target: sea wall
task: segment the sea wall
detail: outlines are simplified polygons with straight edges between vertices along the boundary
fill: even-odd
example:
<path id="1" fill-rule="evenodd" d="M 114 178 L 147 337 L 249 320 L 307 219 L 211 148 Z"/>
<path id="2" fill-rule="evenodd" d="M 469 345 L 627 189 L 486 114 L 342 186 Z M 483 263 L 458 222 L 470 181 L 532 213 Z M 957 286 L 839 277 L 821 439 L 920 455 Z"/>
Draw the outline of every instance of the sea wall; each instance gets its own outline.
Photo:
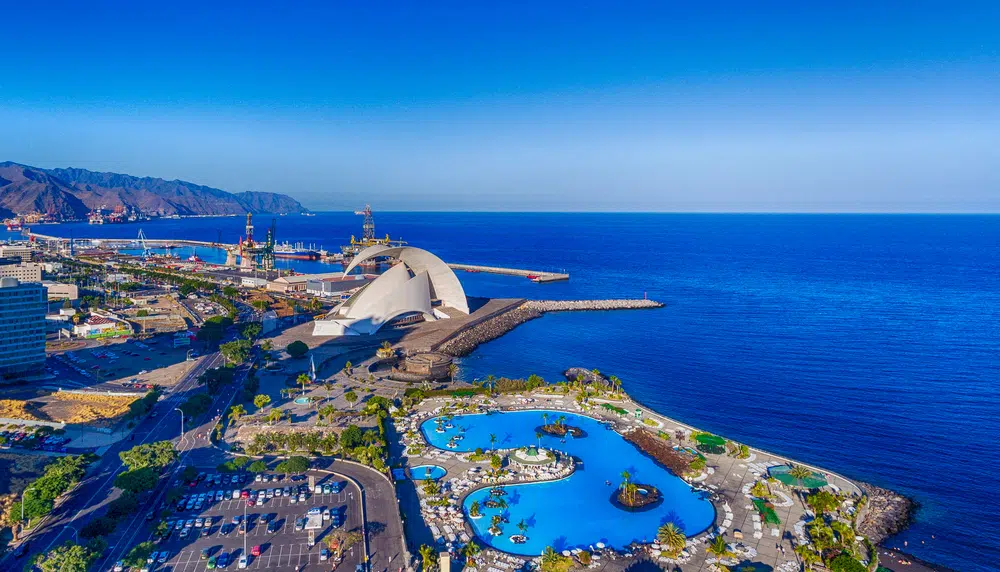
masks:
<path id="1" fill-rule="evenodd" d="M 647 309 L 663 307 L 662 303 L 645 299 L 607 299 L 603 300 L 531 301 L 527 301 L 517 307 L 485 320 L 463 331 L 437 348 L 437 350 L 456 357 L 467 355 L 481 344 L 499 338 L 519 325 L 543 315 L 548 312 L 579 311 L 593 311 Z"/>

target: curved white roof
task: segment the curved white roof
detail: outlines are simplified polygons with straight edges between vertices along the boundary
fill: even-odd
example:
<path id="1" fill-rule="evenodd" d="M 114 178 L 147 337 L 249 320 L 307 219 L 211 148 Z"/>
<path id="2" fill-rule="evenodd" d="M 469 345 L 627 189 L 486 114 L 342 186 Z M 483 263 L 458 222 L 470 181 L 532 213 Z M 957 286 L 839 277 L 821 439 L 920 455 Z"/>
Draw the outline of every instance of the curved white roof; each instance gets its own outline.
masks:
<path id="1" fill-rule="evenodd" d="M 397 258 L 416 275 L 426 271 L 429 280 L 430 292 L 430 297 L 438 299 L 449 306 L 468 314 L 469 310 L 468 303 L 463 287 L 454 272 L 445 262 L 435 255 L 425 250 L 409 246 L 393 247 L 382 245 L 374 245 L 363 250 L 356 256 L 345 270 L 345 276 L 358 265 L 366 260 L 377 257 L 386 257 Z M 381 280 L 381 275 L 372 285 Z"/>

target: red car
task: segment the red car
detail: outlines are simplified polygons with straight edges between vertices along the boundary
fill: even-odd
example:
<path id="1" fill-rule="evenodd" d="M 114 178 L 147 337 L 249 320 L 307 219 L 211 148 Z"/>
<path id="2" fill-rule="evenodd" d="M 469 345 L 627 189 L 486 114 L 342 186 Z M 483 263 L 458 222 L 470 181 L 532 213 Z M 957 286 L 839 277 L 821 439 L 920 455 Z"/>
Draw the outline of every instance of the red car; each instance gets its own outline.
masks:
<path id="1" fill-rule="evenodd" d="M 250 507 L 254 507 L 256 503 L 255 499 L 249 498 L 247 500 L 247 506 Z"/>
<path id="2" fill-rule="evenodd" d="M 259 557 L 261 554 L 261 549 L 260 545 L 256 545 L 252 547 L 251 551 L 251 555 L 255 557 Z"/>
<path id="3" fill-rule="evenodd" d="M 243 490 L 241 493 L 241 498 L 246 499 L 249 497 L 249 491 L 247 490 Z"/>

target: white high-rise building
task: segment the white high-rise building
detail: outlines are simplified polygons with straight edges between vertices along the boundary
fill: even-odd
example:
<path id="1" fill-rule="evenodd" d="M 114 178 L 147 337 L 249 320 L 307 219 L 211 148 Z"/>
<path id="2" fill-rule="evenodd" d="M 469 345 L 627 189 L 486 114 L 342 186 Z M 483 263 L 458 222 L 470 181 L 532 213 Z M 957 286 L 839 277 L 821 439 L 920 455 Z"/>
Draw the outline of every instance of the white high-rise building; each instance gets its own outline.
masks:
<path id="1" fill-rule="evenodd" d="M 0 278 L 0 383 L 9 383 L 25 375 L 41 370 L 45 362 L 45 356 L 47 293 L 46 288 L 39 283 L 20 283 L 16 278 Z"/>

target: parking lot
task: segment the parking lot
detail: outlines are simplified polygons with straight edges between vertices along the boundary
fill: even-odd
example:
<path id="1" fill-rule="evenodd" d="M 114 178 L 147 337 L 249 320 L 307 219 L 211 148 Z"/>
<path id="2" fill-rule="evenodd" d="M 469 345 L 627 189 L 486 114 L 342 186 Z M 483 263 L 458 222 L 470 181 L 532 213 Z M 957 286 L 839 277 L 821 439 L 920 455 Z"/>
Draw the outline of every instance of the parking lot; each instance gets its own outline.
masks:
<path id="1" fill-rule="evenodd" d="M 168 508 L 170 535 L 156 545 L 156 552 L 168 551 L 168 558 L 153 569 L 175 572 L 204 571 L 214 564 L 216 568 L 237 569 L 243 555 L 247 555 L 246 569 L 297 570 L 331 570 L 335 568 L 332 552 L 327 547 L 328 536 L 335 530 L 360 530 L 361 522 L 359 491 L 344 478 L 319 471 L 308 473 L 314 479 L 312 488 L 307 477 L 285 477 L 273 481 L 278 475 L 267 473 L 272 482 L 256 482 L 246 475 L 246 482 L 232 484 L 230 474 L 222 474 L 222 483 L 207 484 L 211 475 L 194 487 L 184 486 L 188 498 L 179 512 L 174 505 Z M 348 550 L 338 568 L 351 572 L 362 559 L 363 547 L 359 543 Z M 197 497 L 206 494 L 201 510 L 197 509 Z M 315 513 L 309 520 L 309 531 L 305 521 L 310 510 Z M 309 546 L 310 532 L 316 545 Z M 329 559 L 322 559 L 325 551 Z M 317 484 L 321 492 L 315 493 Z M 258 500 L 263 490 L 264 497 Z"/>
<path id="2" fill-rule="evenodd" d="M 141 392 L 154 384 L 167 388 L 173 386 L 194 363 L 186 360 L 189 347 L 173 348 L 171 336 L 155 336 L 143 342 L 136 340 L 113 340 L 104 345 L 69 351 L 54 355 L 46 364 L 48 373 L 56 377 L 60 386 L 72 388 L 95 388 L 106 390 Z"/>

